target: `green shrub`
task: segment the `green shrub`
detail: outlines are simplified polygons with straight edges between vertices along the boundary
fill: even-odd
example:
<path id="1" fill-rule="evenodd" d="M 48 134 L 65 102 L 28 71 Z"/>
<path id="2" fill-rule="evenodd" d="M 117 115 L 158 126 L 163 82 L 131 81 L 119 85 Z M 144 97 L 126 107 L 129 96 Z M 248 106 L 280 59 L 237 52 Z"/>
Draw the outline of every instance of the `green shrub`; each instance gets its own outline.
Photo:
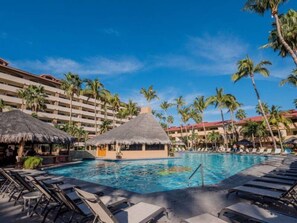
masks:
<path id="1" fill-rule="evenodd" d="M 30 157 L 26 157 L 24 162 L 23 167 L 25 169 L 35 169 L 39 167 L 42 163 L 43 159 L 39 157 L 35 156 L 28 156 Z"/>

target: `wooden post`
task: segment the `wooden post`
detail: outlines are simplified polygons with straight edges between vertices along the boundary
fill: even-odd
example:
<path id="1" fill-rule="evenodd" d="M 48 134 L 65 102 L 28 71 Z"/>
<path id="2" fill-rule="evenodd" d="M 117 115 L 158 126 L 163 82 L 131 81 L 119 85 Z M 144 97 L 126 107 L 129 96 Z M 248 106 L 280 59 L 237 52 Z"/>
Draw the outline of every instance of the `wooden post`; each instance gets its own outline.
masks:
<path id="1" fill-rule="evenodd" d="M 19 159 L 23 156 L 25 144 L 26 143 L 22 140 L 20 143 L 18 151 L 18 155 Z"/>
<path id="2" fill-rule="evenodd" d="M 52 155 L 53 144 L 49 144 L 50 148 L 50 155 Z"/>

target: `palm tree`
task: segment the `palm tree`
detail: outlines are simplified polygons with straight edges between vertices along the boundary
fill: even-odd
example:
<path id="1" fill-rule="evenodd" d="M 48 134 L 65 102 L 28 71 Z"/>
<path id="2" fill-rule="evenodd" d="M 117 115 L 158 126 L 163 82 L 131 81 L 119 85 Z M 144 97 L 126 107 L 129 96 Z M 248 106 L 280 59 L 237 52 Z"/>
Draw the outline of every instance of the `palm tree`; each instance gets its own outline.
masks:
<path id="1" fill-rule="evenodd" d="M 241 120 L 245 119 L 247 117 L 246 112 L 242 109 L 238 109 L 235 115 L 236 119 Z"/>
<path id="2" fill-rule="evenodd" d="M 130 98 L 128 102 L 125 106 L 126 111 L 128 115 L 129 119 L 133 119 L 131 118 L 139 113 L 138 112 L 137 103 L 134 103 Z"/>
<path id="3" fill-rule="evenodd" d="M 246 137 L 247 137 L 251 139 L 253 143 L 253 148 L 256 148 L 255 138 L 257 135 L 258 129 L 260 124 L 256 122 L 249 120 L 248 120 L 246 124 L 242 127 L 241 132 L 245 138 Z"/>
<path id="4" fill-rule="evenodd" d="M 210 102 L 208 98 L 206 99 L 205 100 L 204 96 L 198 96 L 200 97 L 196 97 L 193 104 L 193 107 L 200 113 L 201 119 L 202 124 L 204 132 L 205 140 L 204 139 L 205 144 L 205 148 L 207 147 L 207 143 L 206 130 L 204 120 L 204 112 L 207 108 L 209 106 Z"/>
<path id="5" fill-rule="evenodd" d="M 272 105 L 270 109 L 269 123 L 277 128 L 279 141 L 280 143 L 281 149 L 283 150 L 282 136 L 280 130 L 280 125 L 284 126 L 287 129 L 289 129 L 290 125 L 292 122 L 291 120 L 285 117 L 285 113 L 280 111 L 280 107 L 278 106 Z"/>
<path id="6" fill-rule="evenodd" d="M 123 108 L 120 108 L 116 115 L 117 117 L 118 118 L 122 120 L 122 119 L 126 119 L 129 115 L 127 109 Z"/>
<path id="7" fill-rule="evenodd" d="M 167 118 L 167 121 L 168 125 L 175 123 L 174 122 L 174 117 L 171 115 L 170 114 Z"/>
<path id="8" fill-rule="evenodd" d="M 166 132 L 169 124 L 168 121 L 168 116 L 167 112 L 169 108 L 173 106 L 173 104 L 171 103 L 166 102 L 168 101 L 163 101 L 160 105 L 160 107 L 163 111 L 165 115 L 166 125 L 167 125 Z"/>
<path id="9" fill-rule="evenodd" d="M 103 121 L 100 126 L 100 134 L 104 133 L 111 129 L 111 124 L 112 124 L 111 120 L 103 120 Z"/>
<path id="10" fill-rule="evenodd" d="M 44 90 L 44 87 L 40 85 L 39 86 L 33 85 L 29 85 L 28 88 L 25 89 L 26 93 L 26 103 L 27 107 L 31 109 L 36 115 L 37 117 L 38 111 L 46 109 L 46 99 L 45 99 L 47 96 Z"/>
<path id="11" fill-rule="evenodd" d="M 180 114 L 180 111 L 185 104 L 186 103 L 183 97 L 181 96 L 177 97 L 179 98 L 174 99 L 177 110 L 177 113 Z M 181 137 L 182 139 L 183 137 L 183 133 L 182 124 L 180 120 Z"/>
<path id="12" fill-rule="evenodd" d="M 258 104 L 257 104 L 255 108 L 256 108 L 256 113 L 263 116 L 263 114 L 267 115 L 269 114 L 269 105 L 267 103 L 263 102 L 262 102 L 262 107 Z M 264 114 L 262 111 L 262 109 L 263 107 Z"/>
<path id="13" fill-rule="evenodd" d="M 234 121 L 234 113 L 238 108 L 242 106 L 242 104 L 238 102 L 235 96 L 230 97 L 231 101 L 230 99 L 226 104 L 229 112 L 230 112 L 231 122 L 232 129 L 233 141 L 238 141 L 238 136 L 237 132 L 235 128 Z M 236 139 L 235 137 L 236 135 Z"/>
<path id="14" fill-rule="evenodd" d="M 186 127 L 187 123 L 190 119 L 191 117 L 191 113 L 190 115 L 191 108 L 189 107 L 183 107 L 183 108 L 179 110 L 179 114 L 181 115 L 181 120 L 182 122 Z M 188 148 L 188 132 L 187 127 L 184 129 L 186 130 L 187 146 Z M 181 130 L 182 132 L 182 127 Z"/>
<path id="15" fill-rule="evenodd" d="M 120 99 L 118 94 L 115 94 L 111 96 L 110 104 L 113 112 L 113 129 L 115 126 L 115 122 L 116 112 L 120 112 L 119 111 L 121 104 Z"/>
<path id="16" fill-rule="evenodd" d="M 290 9 L 286 14 L 280 15 L 280 19 L 281 29 L 283 37 L 288 45 L 292 48 L 293 52 L 297 55 L 297 47 L 296 43 L 297 29 L 296 30 L 297 11 Z M 284 45 L 283 45 L 278 36 L 278 32 L 277 27 L 275 22 L 271 25 L 273 25 L 273 29 L 270 33 L 268 39 L 268 44 L 265 45 L 261 48 L 265 48 L 269 47 L 273 48 L 274 51 L 279 51 L 279 55 L 282 57 L 286 57 L 289 53 Z"/>
<path id="17" fill-rule="evenodd" d="M 221 88 L 216 88 L 216 95 L 212 96 L 209 97 L 209 101 L 211 105 L 212 104 L 217 108 L 219 109 L 221 116 L 223 125 L 224 135 L 224 146 L 227 147 L 228 145 L 228 141 L 226 129 L 226 124 L 224 118 L 223 109 L 226 108 L 227 108 L 227 104 L 232 100 L 233 100 L 234 96 L 230 94 L 224 94 L 223 89 Z"/>
<path id="18" fill-rule="evenodd" d="M 280 84 L 282 86 L 286 84 L 289 84 L 293 86 L 293 87 L 297 87 L 297 69 L 296 69 L 294 70 L 293 70 L 291 74 L 285 79 L 282 80 Z"/>
<path id="19" fill-rule="evenodd" d="M 202 122 L 202 117 L 199 111 L 198 112 L 195 108 L 191 108 L 190 113 L 190 115 L 189 113 L 191 119 L 196 123 L 194 124 L 198 124 Z M 198 134 L 196 138 L 195 136 L 194 131 L 194 125 L 192 125 L 192 147 L 194 143 L 194 139 L 197 138 L 198 140 Z"/>
<path id="20" fill-rule="evenodd" d="M 154 99 L 159 99 L 157 95 L 155 89 L 154 91 L 152 84 L 148 89 L 142 88 L 141 87 L 140 94 L 142 94 L 144 96 L 147 101 L 149 105 L 149 107 L 151 107 L 150 102 Z"/>
<path id="21" fill-rule="evenodd" d="M 86 89 L 82 90 L 82 94 L 88 97 L 88 98 L 92 97 L 94 100 L 94 104 L 95 118 L 94 116 L 95 122 L 95 135 L 97 135 L 97 100 L 99 100 L 101 90 L 105 87 L 104 86 L 98 79 L 90 80 L 88 79 L 84 81 L 86 84 L 85 88 Z"/>
<path id="22" fill-rule="evenodd" d="M 102 89 L 99 94 L 99 97 L 100 101 L 104 104 L 102 104 L 104 112 L 104 120 L 107 120 L 107 109 L 108 103 L 109 105 L 112 97 L 112 96 L 110 92 L 106 89 Z"/>
<path id="23" fill-rule="evenodd" d="M 287 51 L 288 51 L 292 58 L 296 66 L 297 66 L 297 55 L 286 41 L 284 38 L 282 31 L 281 22 L 278 13 L 279 4 L 280 5 L 286 2 L 288 0 L 247 0 L 247 1 L 244 7 L 245 10 L 257 13 L 261 15 L 263 15 L 266 11 L 270 10 L 271 11 L 271 15 L 274 17 L 277 34 L 278 37 L 280 42 Z"/>
<path id="24" fill-rule="evenodd" d="M 80 94 L 82 82 L 78 75 L 70 72 L 69 72 L 63 75 L 66 78 L 61 81 L 61 89 L 64 90 L 64 91 L 69 98 L 70 100 L 70 110 L 69 123 L 73 122 L 72 121 L 72 104 L 74 95 L 79 96 Z"/>
<path id="25" fill-rule="evenodd" d="M 256 84 L 254 79 L 254 75 L 258 73 L 265 77 L 269 77 L 269 70 L 264 66 L 267 65 L 271 65 L 271 62 L 267 61 L 262 61 L 258 64 L 254 66 L 254 62 L 248 57 L 244 59 L 239 61 L 238 61 L 237 65 L 238 67 L 238 71 L 234 74 L 232 75 L 232 79 L 235 83 L 245 77 L 250 77 L 252 82 L 253 87 L 257 97 L 258 102 L 266 124 L 268 128 L 273 141 L 274 146 L 275 150 L 277 147 L 275 139 L 274 139 L 272 130 L 264 110 Z"/>
<path id="26" fill-rule="evenodd" d="M 21 110 L 23 111 L 25 106 L 26 96 L 27 98 L 27 93 L 26 89 L 19 89 L 17 92 L 19 99 L 20 97 L 22 102 L 21 103 Z"/>
<path id="27" fill-rule="evenodd" d="M 213 132 L 209 132 L 207 136 L 208 141 L 210 141 L 213 145 L 214 149 L 215 148 L 217 147 L 217 143 L 220 141 L 221 137 L 221 136 L 218 132 L 212 131 Z"/>

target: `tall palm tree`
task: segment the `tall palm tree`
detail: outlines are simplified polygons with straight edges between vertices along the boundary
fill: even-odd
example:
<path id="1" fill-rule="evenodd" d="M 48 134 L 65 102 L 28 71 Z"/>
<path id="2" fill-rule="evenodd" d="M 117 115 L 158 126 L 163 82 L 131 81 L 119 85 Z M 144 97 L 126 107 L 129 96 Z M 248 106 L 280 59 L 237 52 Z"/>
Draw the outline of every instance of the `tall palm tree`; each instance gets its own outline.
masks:
<path id="1" fill-rule="evenodd" d="M 167 122 L 169 126 L 170 125 L 174 123 L 174 117 L 171 115 L 170 114 L 167 118 Z"/>
<path id="2" fill-rule="evenodd" d="M 189 112 L 190 118 L 196 123 L 194 124 L 198 124 L 202 122 L 202 118 L 201 113 L 194 108 L 191 108 L 190 113 Z M 198 134 L 196 138 L 195 136 L 194 131 L 194 125 L 192 125 L 192 147 L 194 143 L 194 139 L 197 138 L 198 140 Z"/>
<path id="3" fill-rule="evenodd" d="M 102 103 L 103 108 L 104 112 L 104 120 L 107 120 L 107 112 L 108 106 L 110 103 L 112 96 L 110 92 L 106 89 L 102 89 L 99 94 L 99 98 Z"/>
<path id="4" fill-rule="evenodd" d="M 191 109 L 190 107 L 183 107 L 183 108 L 179 110 L 179 114 L 181 115 L 181 119 L 182 123 L 186 126 L 191 117 L 190 113 Z M 188 146 L 189 141 L 188 143 L 189 136 L 188 138 L 188 132 L 187 127 L 185 128 L 187 141 L 187 148 Z"/>
<path id="5" fill-rule="evenodd" d="M 267 103 L 263 102 L 262 103 L 262 109 L 260 105 L 261 104 L 257 104 L 255 108 L 256 108 L 256 113 L 263 116 L 263 114 L 268 115 L 269 115 L 269 105 Z M 262 111 L 263 108 L 264 114 Z"/>
<path id="6" fill-rule="evenodd" d="M 290 46 L 296 55 L 297 55 L 297 32 L 296 25 L 297 15 L 297 11 L 290 9 L 287 13 L 280 15 L 280 19 L 281 29 L 283 37 L 288 45 Z M 269 32 L 268 42 L 269 43 L 261 47 L 266 48 L 271 47 L 275 51 L 279 51 L 279 55 L 282 57 L 285 57 L 289 55 L 289 53 L 278 37 L 278 32 L 277 27 L 275 22 L 271 25 L 273 25 L 273 30 Z"/>
<path id="7" fill-rule="evenodd" d="M 180 116 L 181 115 L 180 112 L 182 108 L 186 103 L 183 97 L 181 96 L 177 97 L 179 98 L 174 99 L 177 110 L 177 112 Z M 181 122 L 183 121 L 180 121 L 181 139 L 182 137 L 183 139 L 183 131 L 182 124 Z M 182 117 L 181 118 L 182 120 Z"/>
<path id="8" fill-rule="evenodd" d="M 247 116 L 245 110 L 241 109 L 238 109 L 235 115 L 236 119 L 241 120 L 245 119 Z"/>
<path id="9" fill-rule="evenodd" d="M 138 112 L 137 103 L 134 103 L 130 98 L 128 102 L 125 106 L 126 111 L 128 115 L 129 119 L 133 119 L 131 118 L 139 113 Z"/>
<path id="10" fill-rule="evenodd" d="M 253 144 L 253 148 L 256 148 L 255 138 L 257 135 L 258 129 L 260 124 L 256 122 L 249 120 L 248 120 L 246 124 L 242 127 L 241 132 L 245 138 L 246 137 L 247 137 L 251 139 Z"/>
<path id="11" fill-rule="evenodd" d="M 92 80 L 88 79 L 84 81 L 86 84 L 85 89 L 82 90 L 82 94 L 88 97 L 88 98 L 92 97 L 94 100 L 94 104 L 95 118 L 94 116 L 95 122 L 95 133 L 97 136 L 97 100 L 99 100 L 101 91 L 104 87 L 104 85 L 97 79 Z"/>
<path id="12" fill-rule="evenodd" d="M 242 106 L 242 103 L 239 103 L 236 98 L 237 97 L 233 96 L 229 98 L 232 100 L 227 101 L 226 105 L 227 105 L 228 110 L 230 113 L 231 121 L 233 141 L 238 141 L 238 136 L 237 132 L 235 128 L 234 121 L 234 113 L 238 108 Z"/>
<path id="13" fill-rule="evenodd" d="M 21 110 L 23 111 L 25 106 L 26 96 L 27 98 L 27 93 L 26 89 L 19 89 L 17 92 L 18 97 L 21 99 Z"/>
<path id="14" fill-rule="evenodd" d="M 286 0 L 247 0 L 247 1 L 244 7 L 245 10 L 257 13 L 261 15 L 263 15 L 266 11 L 270 10 L 271 14 L 274 18 L 278 37 L 280 42 L 289 53 L 291 56 L 296 66 L 297 66 L 297 55 L 286 41 L 283 36 L 281 24 L 278 12 L 279 5 L 283 4 L 284 3 L 288 1 Z"/>
<path id="15" fill-rule="evenodd" d="M 33 85 L 29 85 L 27 89 L 26 87 L 26 103 L 27 107 L 31 109 L 36 115 L 37 117 L 38 111 L 43 110 L 46 108 L 46 98 L 47 96 L 44 90 L 44 87 L 40 85 L 39 86 Z"/>
<path id="16" fill-rule="evenodd" d="M 280 86 L 286 85 L 284 84 L 289 84 L 294 87 L 297 87 L 297 69 L 293 70 L 291 74 L 285 79 L 282 80 L 280 84 L 282 85 Z"/>
<path id="17" fill-rule="evenodd" d="M 151 106 L 150 102 L 154 99 L 159 99 L 155 90 L 154 91 L 152 84 L 148 89 L 142 88 L 141 87 L 140 94 L 142 94 L 144 96 L 147 101 L 149 105 L 150 108 Z"/>
<path id="18" fill-rule="evenodd" d="M 233 100 L 234 96 L 230 94 L 224 94 L 224 90 L 221 88 L 216 88 L 216 95 L 212 96 L 209 97 L 209 101 L 211 105 L 212 103 L 220 112 L 222 120 L 223 125 L 224 137 L 224 146 L 227 147 L 228 147 L 228 140 L 227 136 L 226 125 L 223 112 L 223 109 L 227 108 L 227 104 L 232 100 Z"/>
<path id="19" fill-rule="evenodd" d="M 163 111 L 165 115 L 166 124 L 167 126 L 166 131 L 167 131 L 169 123 L 168 122 L 168 116 L 167 112 L 169 108 L 173 106 L 173 104 L 166 101 L 163 101 L 160 105 L 160 107 Z"/>
<path id="20" fill-rule="evenodd" d="M 69 72 L 65 74 L 64 73 L 64 78 L 61 82 L 61 89 L 64 90 L 64 91 L 69 98 L 70 100 L 70 110 L 69 123 L 73 122 L 72 121 L 72 104 L 74 95 L 79 96 L 81 91 L 82 80 L 79 77 L 79 75 Z"/>
<path id="21" fill-rule="evenodd" d="M 275 126 L 278 132 L 278 136 L 280 144 L 282 150 L 284 149 L 282 141 L 282 136 L 280 131 L 280 127 L 281 125 L 285 127 L 287 129 L 289 129 L 290 125 L 292 122 L 291 120 L 285 117 L 285 112 L 281 112 L 279 106 L 272 105 L 270 109 L 269 123 L 274 126 Z"/>
<path id="22" fill-rule="evenodd" d="M 121 106 L 121 102 L 118 94 L 115 94 L 111 96 L 110 103 L 113 113 L 113 129 L 115 126 L 115 121 L 116 113 L 119 112 L 120 106 Z"/>
<path id="23" fill-rule="evenodd" d="M 126 105 L 124 105 L 123 108 L 120 108 L 116 115 L 117 117 L 118 118 L 122 120 L 122 119 L 126 119 L 129 115 L 127 110 L 124 106 Z"/>
<path id="24" fill-rule="evenodd" d="M 255 82 L 254 75 L 258 73 L 265 77 L 269 77 L 269 70 L 264 66 L 269 65 L 271 65 L 271 62 L 267 61 L 262 61 L 258 64 L 254 65 L 254 62 L 248 57 L 245 58 L 245 59 L 238 61 L 237 65 L 238 67 L 238 71 L 234 74 L 232 75 L 232 79 L 235 83 L 245 77 L 250 77 L 252 82 L 253 87 L 257 97 L 258 103 L 260 107 L 266 124 L 269 130 L 274 146 L 275 150 L 277 147 L 276 142 L 274 138 L 272 130 L 267 118 L 266 114 L 265 114 L 258 90 Z"/>
<path id="25" fill-rule="evenodd" d="M 200 113 L 201 119 L 202 124 L 205 138 L 204 143 L 205 141 L 205 148 L 207 147 L 207 143 L 206 130 L 204 120 L 204 113 L 207 108 L 208 107 L 210 103 L 209 98 L 205 99 L 204 96 L 198 96 L 200 97 L 196 97 L 193 104 L 193 107 Z"/>

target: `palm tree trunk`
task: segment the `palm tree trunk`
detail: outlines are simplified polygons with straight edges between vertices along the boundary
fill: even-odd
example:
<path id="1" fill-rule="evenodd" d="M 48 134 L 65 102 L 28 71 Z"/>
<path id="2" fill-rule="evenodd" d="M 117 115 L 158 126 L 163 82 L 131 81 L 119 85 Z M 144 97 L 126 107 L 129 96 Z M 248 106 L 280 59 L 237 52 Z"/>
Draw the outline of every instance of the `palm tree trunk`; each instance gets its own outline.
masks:
<path id="1" fill-rule="evenodd" d="M 255 82 L 254 77 L 255 76 L 251 75 L 250 74 L 252 82 L 254 89 L 255 92 L 257 97 L 258 103 L 260 107 L 262 113 L 266 124 L 269 130 L 270 134 L 271 135 L 274 147 L 275 150 L 277 147 L 275 139 L 273 134 L 272 129 L 270 125 L 266 115 L 263 108 L 259 93 L 256 86 Z"/>
<path id="2" fill-rule="evenodd" d="M 207 141 L 206 128 L 205 127 L 203 115 L 205 114 L 201 113 L 202 125 L 203 126 L 205 141 L 204 139 L 205 144 L 205 148 L 207 148 Z"/>
<path id="3" fill-rule="evenodd" d="M 255 138 L 253 132 L 252 134 L 252 138 L 253 144 L 253 148 L 256 148 L 255 143 Z"/>
<path id="4" fill-rule="evenodd" d="M 94 97 L 95 103 L 94 107 L 95 115 L 95 135 L 97 135 L 97 102 L 96 97 Z"/>
<path id="5" fill-rule="evenodd" d="M 228 148 L 228 142 L 226 130 L 225 126 L 225 122 L 223 112 L 221 108 L 220 111 L 223 125 L 224 137 L 224 147 L 227 148 Z"/>
<path id="6" fill-rule="evenodd" d="M 261 149 L 263 147 L 262 144 L 261 137 L 259 137 L 259 142 Z"/>
<path id="7" fill-rule="evenodd" d="M 22 98 L 22 102 L 20 103 L 22 103 L 21 108 L 22 111 L 24 111 L 24 100 Z"/>
<path id="8" fill-rule="evenodd" d="M 72 99 L 73 101 L 72 96 L 70 96 L 70 113 L 69 122 L 69 126 L 72 122 Z"/>
<path id="9" fill-rule="evenodd" d="M 277 31 L 278 36 L 280 41 L 285 48 L 290 54 L 291 55 L 294 62 L 297 67 L 297 56 L 294 52 L 293 50 L 287 43 L 284 39 L 282 34 L 280 21 L 277 13 L 274 13 L 273 15 L 275 19 Z"/>
<path id="10" fill-rule="evenodd" d="M 282 137 L 280 131 L 279 126 L 277 126 L 278 134 L 280 145 L 281 146 L 281 150 L 284 151 L 282 140 Z"/>
<path id="11" fill-rule="evenodd" d="M 115 126 L 115 110 L 113 110 L 113 129 Z"/>
<path id="12" fill-rule="evenodd" d="M 235 132 L 234 119 L 234 115 L 233 111 L 230 111 L 231 115 L 231 120 L 232 130 L 232 134 L 233 144 L 235 140 Z"/>

